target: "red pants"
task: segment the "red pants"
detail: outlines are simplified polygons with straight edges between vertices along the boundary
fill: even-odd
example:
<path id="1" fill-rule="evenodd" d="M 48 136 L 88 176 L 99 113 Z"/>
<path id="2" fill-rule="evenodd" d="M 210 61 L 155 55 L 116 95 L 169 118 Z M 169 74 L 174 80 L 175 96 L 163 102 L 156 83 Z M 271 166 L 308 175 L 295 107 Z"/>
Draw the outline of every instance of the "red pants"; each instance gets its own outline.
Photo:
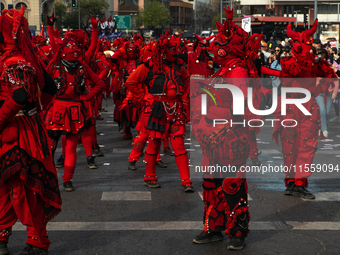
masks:
<path id="1" fill-rule="evenodd" d="M 309 169 L 314 157 L 317 147 L 319 124 L 320 126 L 319 110 L 313 97 L 308 103 L 304 104 L 308 111 L 313 114 L 310 116 L 306 116 L 293 104 L 287 111 L 286 119 L 295 119 L 298 124 L 296 127 L 286 127 L 281 129 L 280 131 L 282 147 L 284 158 L 284 164 L 290 171 L 286 173 L 285 183 L 292 182 L 299 186 L 303 185 L 307 187 L 308 183 L 307 179 L 311 174 Z M 289 121 L 285 121 L 285 125 L 293 125 Z"/>
<path id="2" fill-rule="evenodd" d="M 12 227 L 16 222 L 19 219 L 21 223 L 27 227 L 28 235 L 26 243 L 44 249 L 49 249 L 50 241 L 47 237 L 46 225 L 44 222 L 44 203 L 40 196 L 23 185 L 18 173 L 8 179 L 7 183 L 0 189 L 0 241 L 8 242 Z M 4 234 L 5 232 L 9 234 Z"/>
<path id="3" fill-rule="evenodd" d="M 148 134 L 139 132 L 139 134 L 134 138 L 134 142 L 132 150 L 129 156 L 129 162 L 135 162 L 139 160 L 140 155 L 141 155 L 144 148 L 148 139 Z M 160 150 L 159 149 L 157 156 L 156 162 L 157 162 L 161 161 L 160 152 Z"/>
<path id="4" fill-rule="evenodd" d="M 170 141 L 175 154 L 175 158 L 177 166 L 179 170 L 182 183 L 182 185 L 191 184 L 189 169 L 189 165 L 188 156 L 184 144 L 184 135 L 178 136 L 171 136 Z M 157 181 L 157 178 L 155 170 L 156 166 L 156 162 L 157 154 L 159 153 L 161 144 L 161 139 L 157 138 L 153 138 L 155 139 L 150 139 L 146 151 L 145 155 L 146 173 L 144 181 Z"/>

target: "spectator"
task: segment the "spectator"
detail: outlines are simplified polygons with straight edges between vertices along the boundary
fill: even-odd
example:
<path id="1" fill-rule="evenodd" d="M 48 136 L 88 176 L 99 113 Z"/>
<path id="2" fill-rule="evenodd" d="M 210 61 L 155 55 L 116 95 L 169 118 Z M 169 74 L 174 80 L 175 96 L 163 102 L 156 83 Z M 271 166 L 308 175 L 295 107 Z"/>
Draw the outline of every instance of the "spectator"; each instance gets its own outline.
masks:
<path id="1" fill-rule="evenodd" d="M 327 79 L 323 79 L 319 82 L 318 86 L 322 86 L 322 91 L 316 98 L 317 103 L 320 109 L 321 121 L 321 130 L 325 138 L 328 138 L 329 132 L 328 134 L 327 125 L 327 120 L 329 117 L 329 115 L 331 108 L 333 100 L 336 98 L 338 90 L 339 85 L 338 83 L 334 84 L 333 82 L 329 82 Z M 321 49 L 318 53 L 319 57 L 320 57 L 325 60 L 328 60 L 328 53 L 326 49 Z M 333 64 L 332 66 L 335 71 L 335 67 Z"/>
<path id="2" fill-rule="evenodd" d="M 314 46 L 317 50 L 321 49 L 321 43 L 320 39 L 316 38 L 317 39 L 314 39 L 312 46 Z"/>

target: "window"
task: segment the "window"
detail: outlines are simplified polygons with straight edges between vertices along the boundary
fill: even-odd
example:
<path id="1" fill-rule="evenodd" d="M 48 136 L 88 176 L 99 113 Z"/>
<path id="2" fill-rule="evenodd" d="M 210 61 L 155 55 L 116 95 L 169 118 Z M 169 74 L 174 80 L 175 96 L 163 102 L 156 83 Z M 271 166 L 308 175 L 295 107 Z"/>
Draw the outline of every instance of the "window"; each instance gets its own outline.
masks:
<path id="1" fill-rule="evenodd" d="M 27 6 L 25 3 L 21 2 L 20 2 L 16 4 L 15 7 L 16 10 L 20 11 L 21 7 L 24 6 L 25 6 L 25 12 L 24 16 L 27 20 L 28 19 L 28 15 Z M 2 9 L 2 6 L 1 7 Z"/>

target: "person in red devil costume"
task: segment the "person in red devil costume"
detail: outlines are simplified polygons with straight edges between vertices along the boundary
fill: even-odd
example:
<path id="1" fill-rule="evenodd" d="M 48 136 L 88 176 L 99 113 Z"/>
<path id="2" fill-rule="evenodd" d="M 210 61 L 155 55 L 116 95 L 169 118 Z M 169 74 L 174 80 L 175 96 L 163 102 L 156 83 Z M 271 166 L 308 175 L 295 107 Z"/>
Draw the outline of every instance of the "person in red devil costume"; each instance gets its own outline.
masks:
<path id="1" fill-rule="evenodd" d="M 76 149 L 80 134 L 82 133 L 82 140 L 86 154 L 89 167 L 94 164 L 94 156 L 92 156 L 92 139 L 89 130 L 91 123 L 88 123 L 90 111 L 86 109 L 83 101 L 88 101 L 101 92 L 105 85 L 101 78 L 96 75 L 80 57 L 80 49 L 73 39 L 64 39 L 63 44 L 50 64 L 47 69 L 57 85 L 57 96 L 50 104 L 45 115 L 44 121 L 51 140 L 52 151 L 54 152 L 61 135 L 66 135 L 64 168 L 63 183 L 66 191 L 74 191 L 72 180 L 75 168 L 77 155 Z M 84 95 L 85 89 L 85 79 L 88 79 L 94 86 L 88 94 Z"/>
<path id="2" fill-rule="evenodd" d="M 142 101 L 144 96 L 144 91 L 140 89 L 141 84 L 146 83 L 148 91 L 153 97 L 154 101 L 151 107 L 151 111 L 146 128 L 150 139 L 145 154 L 146 173 L 144 180 L 144 185 L 148 187 L 156 188 L 160 187 L 155 171 L 157 155 L 160 149 L 161 143 L 161 139 L 166 139 L 170 138 L 171 143 L 174 150 L 176 163 L 179 169 L 183 187 L 185 192 L 193 192 L 194 190 L 191 185 L 189 169 L 188 156 L 184 144 L 184 136 L 186 132 L 185 120 L 186 118 L 181 97 L 184 93 L 190 82 L 190 78 L 185 69 L 182 65 L 183 61 L 177 58 L 177 55 L 180 42 L 180 37 L 169 37 L 170 30 L 165 35 L 159 39 L 153 52 L 152 61 L 148 61 L 139 66 L 129 77 L 125 84 L 126 88 L 130 91 L 136 100 Z"/>
<path id="3" fill-rule="evenodd" d="M 120 80 L 120 89 L 118 97 L 119 100 L 116 100 L 116 103 L 123 102 L 120 100 L 124 100 L 128 92 L 124 83 L 128 78 L 131 73 L 136 70 L 136 69 L 139 64 L 139 56 L 140 50 L 136 44 L 128 41 L 123 44 L 123 46 L 114 53 L 111 58 L 111 61 L 116 64 L 118 72 L 119 72 L 119 76 L 117 80 L 119 85 Z M 125 129 L 125 134 L 123 137 L 124 140 L 132 139 L 132 135 L 130 129 L 130 128 L 136 126 L 132 122 L 132 118 L 136 113 L 136 108 L 132 105 L 123 109 L 125 110 L 121 112 L 119 120 L 122 129 Z M 119 108 L 120 104 L 119 105 L 115 105 L 115 107 Z"/>
<path id="4" fill-rule="evenodd" d="M 0 153 L 1 161 L 0 178 L 0 255 L 10 255 L 7 245 L 12 231 L 12 226 L 18 221 L 27 226 L 28 236 L 26 242 L 27 246 L 20 254 L 42 255 L 47 254 L 50 242 L 47 236 L 46 224 L 60 212 L 62 203 L 58 186 L 58 179 L 47 137 L 47 132 L 37 112 L 37 107 L 42 103 L 43 105 L 51 99 L 56 91 L 54 82 L 48 84 L 48 76 L 41 66 L 30 42 L 30 33 L 27 20 L 24 16 L 24 7 L 19 11 L 13 9 L 2 11 L 0 18 L 0 51 L 2 55 L 0 59 Z M 42 101 L 38 98 L 41 90 Z"/>
<path id="5" fill-rule="evenodd" d="M 318 131 L 320 128 L 320 117 L 319 108 L 315 99 L 322 90 L 323 86 L 317 86 L 315 77 L 321 77 L 330 78 L 330 81 L 337 83 L 337 77 L 332 69 L 326 60 L 322 60 L 316 61 L 315 56 L 310 53 L 313 41 L 312 36 L 316 31 L 318 21 L 316 20 L 312 28 L 302 32 L 297 32 L 293 31 L 290 23 L 287 28 L 287 34 L 292 40 L 292 50 L 290 54 L 281 57 L 281 71 L 277 71 L 262 67 L 261 73 L 280 77 L 284 87 L 303 88 L 309 90 L 311 94 L 310 100 L 302 105 L 311 113 L 311 116 L 307 116 L 298 109 L 296 105 L 287 105 L 286 110 L 286 115 L 282 115 L 282 110 L 279 104 L 275 112 L 275 118 L 281 121 L 286 120 L 286 125 L 292 119 L 299 123 L 294 127 L 285 127 L 281 126 L 280 122 L 276 122 L 274 127 L 273 136 L 277 143 L 280 135 L 284 158 L 284 164 L 291 170 L 286 173 L 285 183 L 286 187 L 284 194 L 309 199 L 314 199 L 315 197 L 312 193 L 307 190 L 308 184 L 307 178 L 311 175 L 310 168 L 317 148 L 318 136 Z M 289 93 L 286 98 L 303 98 L 301 93 Z M 332 95 L 335 99 L 336 94 Z"/>
<path id="6" fill-rule="evenodd" d="M 197 140 L 200 144 L 203 153 L 202 166 L 212 166 L 217 164 L 221 166 L 232 166 L 236 171 L 225 173 L 225 177 L 220 174 L 205 174 L 203 181 L 203 196 L 205 207 L 203 220 L 204 230 L 192 240 L 199 244 L 223 240 L 222 230 L 231 239 L 226 249 L 239 250 L 245 246 L 245 239 L 248 233 L 249 214 L 247 200 L 247 182 L 241 170 L 249 156 L 250 142 L 250 132 L 247 126 L 229 123 L 234 122 L 240 122 L 246 117 L 232 114 L 233 97 L 229 90 L 223 89 L 216 91 L 213 87 L 206 84 L 205 89 L 218 96 L 221 106 L 214 104 L 213 99 L 206 102 L 210 106 L 207 115 L 201 115 L 201 97 L 194 94 L 200 90 L 191 87 L 193 104 L 192 109 L 192 126 Z M 232 84 L 240 89 L 246 97 L 249 84 L 249 78 L 258 76 L 254 61 L 257 57 L 257 50 L 247 33 L 233 22 L 233 9 L 226 10 L 227 19 L 223 25 L 217 22 L 218 33 L 215 38 L 213 49 L 215 63 L 221 66 L 212 76 L 211 84 L 215 84 L 218 80 L 227 84 Z M 228 124 L 213 126 L 213 119 L 229 119 Z M 251 52 L 253 47 L 255 52 Z"/>

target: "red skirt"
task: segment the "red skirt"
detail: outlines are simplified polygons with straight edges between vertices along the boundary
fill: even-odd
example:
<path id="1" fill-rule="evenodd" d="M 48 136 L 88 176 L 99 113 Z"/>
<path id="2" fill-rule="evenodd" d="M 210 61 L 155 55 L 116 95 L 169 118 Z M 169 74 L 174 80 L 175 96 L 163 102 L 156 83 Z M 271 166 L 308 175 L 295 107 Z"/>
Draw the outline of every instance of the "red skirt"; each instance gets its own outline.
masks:
<path id="1" fill-rule="evenodd" d="M 57 173 L 53 162 L 53 158 L 46 130 L 38 114 L 30 116 L 17 116 L 11 119 L 0 133 L 0 158 L 1 162 L 0 167 L 0 188 L 2 188 L 6 181 L 13 175 L 18 174 L 26 187 L 40 195 L 45 204 L 45 221 L 46 223 L 56 216 L 61 210 L 62 201 L 60 196 Z"/>
<path id="2" fill-rule="evenodd" d="M 89 124 L 87 123 L 90 118 L 91 113 L 91 109 L 86 109 L 84 102 L 81 101 L 55 98 L 48 107 L 44 118 L 44 122 L 48 130 L 59 131 L 64 131 L 65 133 L 69 133 L 76 134 L 85 127 Z M 91 104 L 86 104 L 88 108 Z"/>

